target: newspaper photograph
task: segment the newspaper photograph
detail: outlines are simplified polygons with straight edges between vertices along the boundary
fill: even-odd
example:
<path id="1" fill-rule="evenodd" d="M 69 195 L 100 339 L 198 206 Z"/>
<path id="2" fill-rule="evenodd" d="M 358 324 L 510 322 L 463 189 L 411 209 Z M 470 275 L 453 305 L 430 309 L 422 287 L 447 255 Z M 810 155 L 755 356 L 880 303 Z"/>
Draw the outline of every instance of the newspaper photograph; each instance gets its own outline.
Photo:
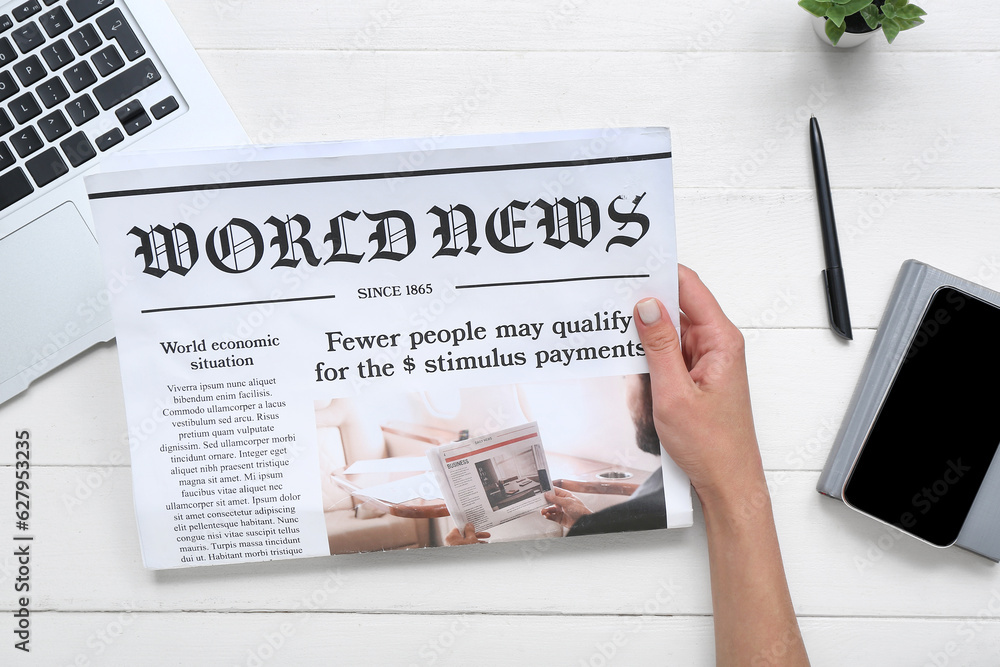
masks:
<path id="1" fill-rule="evenodd" d="M 689 481 L 662 450 L 652 428 L 646 363 L 631 309 L 642 297 L 657 296 L 677 323 L 677 272 L 669 130 L 661 127 L 432 140 L 329 144 L 122 157 L 87 182 L 106 272 L 118 287 L 112 303 L 128 424 L 136 517 L 144 564 L 155 569 L 467 544 L 467 523 L 498 541 L 688 526 L 693 519 Z"/>

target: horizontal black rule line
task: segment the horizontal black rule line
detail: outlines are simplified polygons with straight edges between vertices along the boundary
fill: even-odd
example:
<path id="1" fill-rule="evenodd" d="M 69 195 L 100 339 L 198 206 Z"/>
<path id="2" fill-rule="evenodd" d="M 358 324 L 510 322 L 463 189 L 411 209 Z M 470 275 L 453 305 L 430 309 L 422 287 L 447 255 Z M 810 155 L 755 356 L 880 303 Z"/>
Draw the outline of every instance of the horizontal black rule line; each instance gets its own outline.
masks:
<path id="1" fill-rule="evenodd" d="M 456 289 L 469 289 L 495 287 L 502 287 L 576 282 L 584 281 L 623 279 L 640 279 L 649 278 L 651 274 L 630 274 L 626 275 L 589 276 L 579 277 L 525 281 L 517 281 L 462 285 L 456 286 Z"/>
<path id="2" fill-rule="evenodd" d="M 671 159 L 671 152 L 571 160 L 510 164 L 501 164 L 418 170 L 402 172 L 389 172 L 335 175 L 234 182 L 221 182 L 102 192 L 93 193 L 88 196 L 91 200 L 213 190 L 283 186 L 315 183 L 338 182 L 434 176 L 453 174 L 497 172 L 522 170 L 589 166 L 594 165 Z"/>
<path id="3" fill-rule="evenodd" d="M 231 307 L 295 302 L 330 299 L 335 298 L 335 295 L 318 295 L 320 296 L 299 297 L 279 299 L 263 300 L 209 304 L 192 305 L 168 307 L 142 310 L 142 314 L 191 310 L 207 309 Z"/>

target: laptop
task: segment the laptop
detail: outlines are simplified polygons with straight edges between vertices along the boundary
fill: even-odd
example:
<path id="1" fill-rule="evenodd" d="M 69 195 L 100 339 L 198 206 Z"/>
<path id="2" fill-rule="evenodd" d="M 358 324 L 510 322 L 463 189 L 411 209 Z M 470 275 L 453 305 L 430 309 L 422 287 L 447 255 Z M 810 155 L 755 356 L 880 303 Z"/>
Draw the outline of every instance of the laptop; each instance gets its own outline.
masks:
<path id="1" fill-rule="evenodd" d="M 94 345 L 114 338 L 109 303 L 131 275 L 104 276 L 82 176 L 95 170 L 105 156 L 120 151 L 174 149 L 247 144 L 247 136 L 163 0 L 0 0 L 0 404 L 26 389 L 31 382 Z"/>

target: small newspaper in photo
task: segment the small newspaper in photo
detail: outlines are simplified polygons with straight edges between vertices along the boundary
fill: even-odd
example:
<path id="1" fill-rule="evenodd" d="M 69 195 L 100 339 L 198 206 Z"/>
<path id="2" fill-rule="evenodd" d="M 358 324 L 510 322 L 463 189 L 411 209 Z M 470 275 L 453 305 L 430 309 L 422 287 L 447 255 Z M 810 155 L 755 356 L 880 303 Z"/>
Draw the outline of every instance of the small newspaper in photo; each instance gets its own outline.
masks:
<path id="1" fill-rule="evenodd" d="M 483 531 L 540 509 L 548 504 L 544 496 L 545 492 L 551 491 L 551 479 L 542 444 L 537 423 L 533 422 L 472 439 L 441 446 L 427 453 L 450 512 L 459 528 L 471 522 L 476 531 Z"/>

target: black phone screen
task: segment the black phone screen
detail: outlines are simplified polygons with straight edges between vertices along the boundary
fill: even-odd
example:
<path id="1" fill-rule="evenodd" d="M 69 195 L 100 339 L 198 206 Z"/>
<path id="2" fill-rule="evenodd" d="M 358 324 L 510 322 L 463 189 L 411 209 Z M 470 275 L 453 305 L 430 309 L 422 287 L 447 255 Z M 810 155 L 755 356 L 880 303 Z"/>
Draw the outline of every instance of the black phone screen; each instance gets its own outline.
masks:
<path id="1" fill-rule="evenodd" d="M 1000 442 L 1000 309 L 955 288 L 942 287 L 934 294 L 893 381 L 844 488 L 843 499 L 849 505 L 940 547 L 954 544 Z"/>

